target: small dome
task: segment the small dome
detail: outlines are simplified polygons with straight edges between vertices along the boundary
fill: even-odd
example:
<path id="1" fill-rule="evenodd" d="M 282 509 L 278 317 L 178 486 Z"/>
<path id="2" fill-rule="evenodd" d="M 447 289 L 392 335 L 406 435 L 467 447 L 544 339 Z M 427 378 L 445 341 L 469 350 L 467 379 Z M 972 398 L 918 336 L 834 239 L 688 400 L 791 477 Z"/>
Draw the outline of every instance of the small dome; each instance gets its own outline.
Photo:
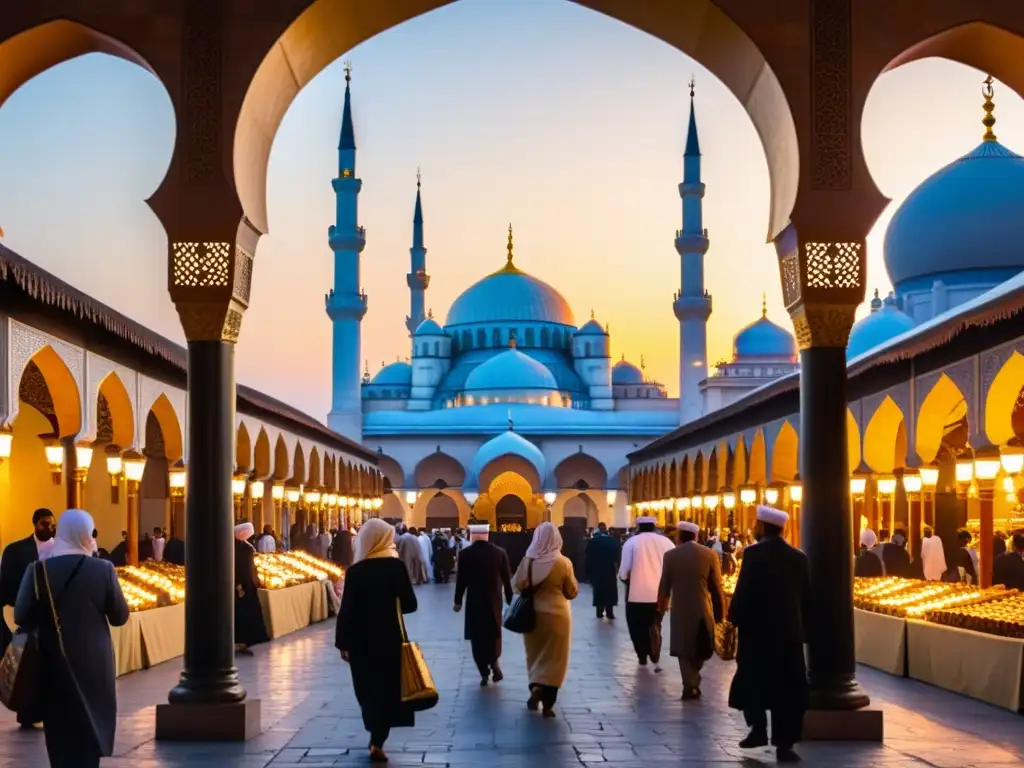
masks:
<path id="1" fill-rule="evenodd" d="M 558 385 L 554 376 L 546 366 L 529 356 L 513 348 L 493 356 L 479 365 L 467 376 L 464 389 L 468 392 L 478 391 L 523 390 L 558 390 Z"/>
<path id="2" fill-rule="evenodd" d="M 470 476 L 475 480 L 489 463 L 503 456 L 510 455 L 518 456 L 530 462 L 537 471 L 538 476 L 542 482 L 546 475 L 546 462 L 542 451 L 534 444 L 510 429 L 497 436 L 480 447 L 472 461 Z"/>
<path id="3" fill-rule="evenodd" d="M 608 336 L 607 332 L 592 316 L 591 319 L 581 327 L 576 333 L 576 335 L 581 336 L 589 335 L 590 336 Z"/>
<path id="4" fill-rule="evenodd" d="M 636 366 L 623 358 L 612 367 L 612 385 L 638 385 L 644 383 L 644 376 L 642 371 Z"/>
<path id="5" fill-rule="evenodd" d="M 1024 268 L 1024 250 L 1019 246 L 1024 239 L 1024 218 L 1019 214 L 1024 207 L 1024 159 L 993 140 L 983 142 L 976 149 L 939 170 L 915 188 L 897 210 L 887 229 L 884 244 L 884 260 L 889 277 L 898 292 L 910 281 L 921 279 L 927 289 L 945 273 L 983 270 L 1004 270 L 1009 273 L 1005 279 Z"/>
<path id="6" fill-rule="evenodd" d="M 445 335 L 441 327 L 432 317 L 427 317 L 416 329 L 413 335 L 418 337 L 423 336 L 443 336 Z"/>
<path id="7" fill-rule="evenodd" d="M 749 358 L 776 358 L 795 359 L 797 353 L 795 339 L 791 333 L 767 319 L 766 315 L 763 311 L 762 317 L 739 332 L 734 338 L 734 359 Z"/>
<path id="8" fill-rule="evenodd" d="M 893 338 L 913 329 L 915 325 L 914 320 L 899 309 L 890 294 L 880 306 L 876 306 L 877 292 L 872 304 L 872 312 L 855 323 L 851 331 L 847 349 L 847 359 L 853 359 L 884 343 Z"/>
<path id="9" fill-rule="evenodd" d="M 412 371 L 411 364 L 404 362 L 398 361 L 385 366 L 379 370 L 369 383 L 370 385 L 411 386 Z"/>

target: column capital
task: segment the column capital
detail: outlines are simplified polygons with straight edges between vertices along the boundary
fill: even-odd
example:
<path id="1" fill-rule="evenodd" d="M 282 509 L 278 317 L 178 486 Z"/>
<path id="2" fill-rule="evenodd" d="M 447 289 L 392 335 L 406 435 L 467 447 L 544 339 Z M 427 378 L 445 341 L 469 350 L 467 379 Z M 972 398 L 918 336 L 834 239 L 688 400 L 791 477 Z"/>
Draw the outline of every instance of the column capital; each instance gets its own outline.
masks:
<path id="1" fill-rule="evenodd" d="M 855 311 L 865 297 L 866 251 L 864 237 L 839 236 L 829 238 L 816 233 L 810 236 L 800 233 L 791 225 L 775 239 L 785 306 L 793 321 L 797 341 L 801 350 L 816 347 L 845 347 L 853 324 Z"/>

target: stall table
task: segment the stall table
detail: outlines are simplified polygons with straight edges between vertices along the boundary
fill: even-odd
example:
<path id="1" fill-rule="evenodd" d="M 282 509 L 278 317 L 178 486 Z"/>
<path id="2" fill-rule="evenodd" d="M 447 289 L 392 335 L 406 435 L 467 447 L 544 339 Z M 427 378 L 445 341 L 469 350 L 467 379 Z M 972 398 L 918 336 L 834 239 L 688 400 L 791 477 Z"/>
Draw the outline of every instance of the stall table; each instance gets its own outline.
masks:
<path id="1" fill-rule="evenodd" d="M 907 623 L 904 618 L 894 617 L 859 609 L 854 609 L 854 618 L 856 661 L 881 670 L 895 676 L 902 677 L 906 675 L 907 653 L 906 627 Z"/>
<path id="2" fill-rule="evenodd" d="M 273 639 L 292 633 L 328 617 L 328 601 L 322 582 L 308 582 L 283 589 L 271 590 L 260 589 L 258 593 L 268 634 Z"/>

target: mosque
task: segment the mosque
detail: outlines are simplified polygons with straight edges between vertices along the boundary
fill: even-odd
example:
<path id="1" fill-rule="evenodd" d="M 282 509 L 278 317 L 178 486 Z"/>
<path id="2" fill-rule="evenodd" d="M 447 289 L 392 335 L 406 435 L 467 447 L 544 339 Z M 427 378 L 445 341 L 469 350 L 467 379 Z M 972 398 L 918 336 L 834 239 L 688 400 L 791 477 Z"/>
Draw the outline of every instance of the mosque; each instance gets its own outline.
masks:
<path id="1" fill-rule="evenodd" d="M 411 362 L 394 362 L 360 378 L 360 324 L 369 304 L 359 285 L 359 263 L 366 236 L 356 214 L 361 180 L 357 178 L 350 74 L 347 70 L 337 176 L 332 183 L 337 202 L 335 224 L 329 228 L 329 243 L 335 257 L 334 287 L 326 296 L 327 313 L 333 324 L 333 399 L 327 425 L 377 452 L 388 490 L 380 516 L 430 528 L 465 524 L 471 516 L 510 530 L 533 527 L 545 518 L 566 525 L 627 524 L 624 472 L 628 454 L 673 429 L 798 368 L 793 336 L 763 315 L 735 336 L 733 357 L 708 375 L 705 331 L 713 302 L 704 285 L 703 260 L 710 241 L 702 222 L 701 157 L 691 82 L 691 105 L 679 192 L 682 203 L 682 227 L 673 241 L 681 263 L 681 281 L 671 306 L 680 326 L 679 398 L 668 398 L 665 387 L 625 358 L 612 363 L 609 330 L 592 316 L 580 325 L 566 299 L 552 286 L 516 266 L 512 226 L 508 231 L 504 258 L 495 258 L 495 270 L 466 289 L 451 305 L 443 324 L 425 310 L 430 277 L 427 269 L 421 184 L 417 177 L 409 274 L 410 309 L 404 323 L 410 334 Z"/>

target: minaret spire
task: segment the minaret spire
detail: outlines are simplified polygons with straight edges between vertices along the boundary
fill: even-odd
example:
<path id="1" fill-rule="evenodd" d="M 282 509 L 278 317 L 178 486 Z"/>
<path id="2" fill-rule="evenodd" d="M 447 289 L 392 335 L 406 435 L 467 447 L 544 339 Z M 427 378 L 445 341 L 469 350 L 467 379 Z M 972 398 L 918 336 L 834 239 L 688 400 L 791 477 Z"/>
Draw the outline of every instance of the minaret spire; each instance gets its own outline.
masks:
<path id="1" fill-rule="evenodd" d="M 679 394 L 680 424 L 692 421 L 705 413 L 700 383 L 707 377 L 707 322 L 712 310 L 711 298 L 704 286 L 703 260 L 708 249 L 709 241 L 702 220 L 702 202 L 706 188 L 701 179 L 701 156 L 695 112 L 695 81 L 692 77 L 688 84 L 690 92 L 690 110 L 683 162 L 683 180 L 678 189 L 682 204 L 682 229 L 676 231 L 675 248 L 680 258 L 681 270 L 680 288 L 675 297 L 673 309 L 680 325 Z"/>
<path id="2" fill-rule="evenodd" d="M 407 282 L 410 292 L 410 313 L 405 320 L 410 338 L 424 321 L 425 293 L 429 285 L 430 278 L 426 271 L 426 256 L 427 250 L 424 244 L 424 226 L 421 193 L 422 176 L 419 168 L 416 170 L 416 195 L 414 209 L 412 246 L 410 250 L 410 271 L 407 275 Z"/>
<path id="3" fill-rule="evenodd" d="M 988 142 L 994 142 L 998 140 L 993 130 L 996 120 L 993 113 L 994 109 L 993 96 L 994 98 L 993 79 L 989 74 L 983 82 L 982 92 L 984 99 L 983 109 L 985 114 L 982 122 L 986 129 L 983 137 L 983 141 Z"/>
<path id="4" fill-rule="evenodd" d="M 338 150 L 338 173 L 332 184 L 336 199 L 336 221 L 329 228 L 329 245 L 334 254 L 334 285 L 326 297 L 326 311 L 333 324 L 332 377 L 332 406 L 328 416 L 328 427 L 345 436 L 360 442 L 362 434 L 362 395 L 360 386 L 361 322 L 367 310 L 367 296 L 361 287 L 360 270 L 361 254 L 365 246 L 365 232 L 358 222 L 358 199 L 362 181 L 355 176 L 356 153 L 351 101 L 351 64 L 346 61 L 344 105 Z"/>

